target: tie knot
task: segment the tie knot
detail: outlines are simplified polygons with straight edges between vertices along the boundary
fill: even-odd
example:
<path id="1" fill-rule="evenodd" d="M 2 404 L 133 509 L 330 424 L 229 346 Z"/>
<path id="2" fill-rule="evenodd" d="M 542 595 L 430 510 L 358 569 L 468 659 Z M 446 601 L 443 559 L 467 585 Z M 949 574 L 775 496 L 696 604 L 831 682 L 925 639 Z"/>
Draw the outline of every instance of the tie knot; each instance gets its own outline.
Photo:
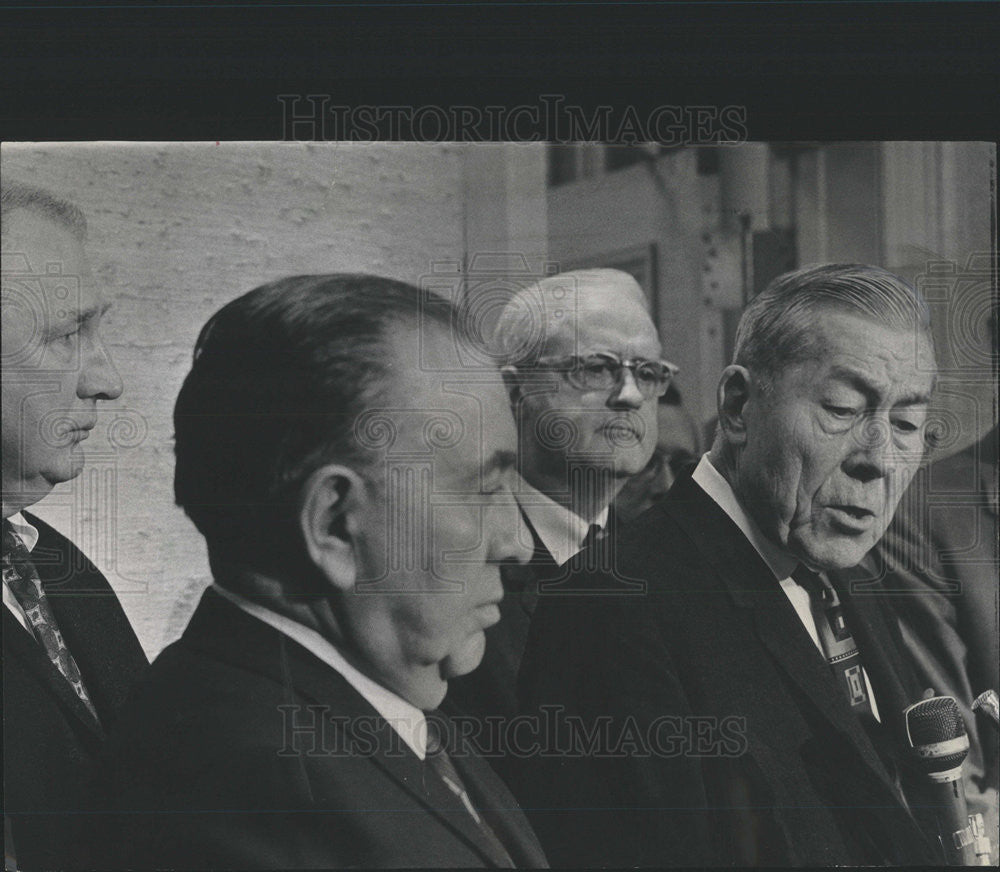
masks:
<path id="1" fill-rule="evenodd" d="M 590 525 L 581 545 L 581 550 L 585 549 L 604 539 L 604 530 L 598 524 L 590 524 Z"/>
<path id="2" fill-rule="evenodd" d="M 12 560 L 16 558 L 23 558 L 27 553 L 27 549 L 20 537 L 14 530 L 12 525 L 8 519 L 3 519 L 2 530 L 2 554 L 5 559 Z"/>
<path id="3" fill-rule="evenodd" d="M 822 576 L 808 568 L 805 564 L 799 563 L 793 572 L 791 576 L 794 581 L 804 588 L 811 594 L 822 594 L 828 586 Z"/>
<path id="4" fill-rule="evenodd" d="M 427 736 L 426 747 L 426 752 L 430 756 L 446 753 L 449 745 L 449 726 L 445 715 L 438 710 L 431 710 L 425 713 L 425 723 Z"/>

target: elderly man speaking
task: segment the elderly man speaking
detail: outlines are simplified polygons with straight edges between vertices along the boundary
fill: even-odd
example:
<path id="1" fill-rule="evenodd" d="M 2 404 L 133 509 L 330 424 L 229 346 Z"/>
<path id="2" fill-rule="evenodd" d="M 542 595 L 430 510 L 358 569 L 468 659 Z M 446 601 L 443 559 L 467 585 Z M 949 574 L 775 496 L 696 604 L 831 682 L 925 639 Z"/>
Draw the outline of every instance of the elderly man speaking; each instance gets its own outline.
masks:
<path id="1" fill-rule="evenodd" d="M 588 747 L 525 761 L 512 784 L 532 818 L 554 865 L 868 865 L 934 862 L 903 794 L 903 709 L 921 697 L 900 651 L 897 628 L 879 596 L 853 594 L 832 571 L 854 567 L 881 537 L 923 454 L 923 423 L 937 372 L 926 307 L 900 279 L 874 266 L 826 265 L 782 275 L 750 303 L 739 324 L 734 361 L 723 373 L 718 388 L 719 429 L 710 453 L 619 539 L 618 558 L 625 572 L 646 582 L 646 595 L 542 600 L 534 619 L 522 670 L 525 707 L 561 706 L 595 728 Z"/>

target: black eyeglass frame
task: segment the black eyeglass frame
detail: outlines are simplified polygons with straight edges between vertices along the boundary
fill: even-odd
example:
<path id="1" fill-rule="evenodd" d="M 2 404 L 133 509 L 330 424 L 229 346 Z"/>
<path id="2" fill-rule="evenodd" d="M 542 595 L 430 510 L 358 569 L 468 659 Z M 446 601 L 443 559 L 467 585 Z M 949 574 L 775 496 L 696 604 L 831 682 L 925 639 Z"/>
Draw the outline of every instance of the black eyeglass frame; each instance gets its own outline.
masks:
<path id="1" fill-rule="evenodd" d="M 578 390 L 618 390 L 623 385 L 623 370 L 629 370 L 638 389 L 645 399 L 659 398 L 664 395 L 671 382 L 679 371 L 679 366 L 665 360 L 653 360 L 641 358 L 625 359 L 609 353 L 595 353 L 588 355 L 568 355 L 560 357 L 542 357 L 533 362 L 533 368 L 561 373 L 569 384 Z M 587 380 L 587 365 L 603 365 L 613 378 L 612 383 L 602 383 L 599 376 L 594 375 Z M 652 366 L 651 379 L 640 378 L 639 369 Z"/>

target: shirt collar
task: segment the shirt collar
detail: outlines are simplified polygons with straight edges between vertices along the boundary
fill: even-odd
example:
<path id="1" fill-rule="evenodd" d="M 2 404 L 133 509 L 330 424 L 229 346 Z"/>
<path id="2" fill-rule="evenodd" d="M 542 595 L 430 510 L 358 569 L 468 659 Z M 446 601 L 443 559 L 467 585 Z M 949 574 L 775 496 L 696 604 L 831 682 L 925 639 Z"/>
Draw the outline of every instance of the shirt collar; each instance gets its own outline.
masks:
<path id="1" fill-rule="evenodd" d="M 260 620 L 295 641 L 337 672 L 376 709 L 420 760 L 425 759 L 427 735 L 424 712 L 362 673 L 349 663 L 335 646 L 318 632 L 266 607 L 213 583 L 213 590 L 248 614 Z"/>
<path id="2" fill-rule="evenodd" d="M 7 519 L 13 530 L 22 541 L 28 552 L 32 552 L 37 543 L 39 536 L 38 530 L 25 519 L 22 513 L 17 512 Z"/>
<path id="3" fill-rule="evenodd" d="M 702 489 L 730 518 L 750 542 L 778 580 L 789 578 L 799 563 L 798 559 L 787 553 L 764 535 L 757 524 L 743 508 L 730 484 L 709 461 L 707 452 L 701 459 L 692 475 L 693 479 Z"/>
<path id="4" fill-rule="evenodd" d="M 522 478 L 517 496 L 518 503 L 545 547 L 552 556 L 557 565 L 562 566 L 580 551 L 591 524 L 583 518 L 535 488 Z M 610 510 L 606 506 L 593 522 L 602 530 L 606 527 Z"/>

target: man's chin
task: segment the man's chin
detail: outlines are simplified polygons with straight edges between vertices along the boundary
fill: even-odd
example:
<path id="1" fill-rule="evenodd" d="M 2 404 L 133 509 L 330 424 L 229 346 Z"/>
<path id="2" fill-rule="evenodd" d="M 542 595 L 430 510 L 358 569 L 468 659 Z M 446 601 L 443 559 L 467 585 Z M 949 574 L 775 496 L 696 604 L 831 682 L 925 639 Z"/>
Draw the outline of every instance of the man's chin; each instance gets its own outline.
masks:
<path id="1" fill-rule="evenodd" d="M 852 541 L 848 542 L 838 542 L 806 543 L 802 546 L 792 549 L 793 554 L 816 571 L 834 571 L 850 569 L 858 565 L 874 545 L 874 541 L 868 541 L 867 536 L 865 542 Z"/>
<path id="2" fill-rule="evenodd" d="M 483 632 L 477 632 L 468 638 L 460 650 L 445 657 L 440 663 L 440 674 L 445 681 L 471 673 L 479 666 L 485 653 L 485 636 Z"/>
<path id="3" fill-rule="evenodd" d="M 618 448 L 613 456 L 613 463 L 608 465 L 616 479 L 624 482 L 643 472 L 646 468 L 649 460 L 652 455 L 652 449 L 648 450 L 643 446 L 637 445 L 626 449 Z"/>
<path id="4" fill-rule="evenodd" d="M 63 462 L 42 473 L 43 482 L 38 483 L 45 488 L 46 493 L 54 487 L 77 478 L 83 470 L 85 463 L 84 453 L 78 449 L 68 453 Z"/>

